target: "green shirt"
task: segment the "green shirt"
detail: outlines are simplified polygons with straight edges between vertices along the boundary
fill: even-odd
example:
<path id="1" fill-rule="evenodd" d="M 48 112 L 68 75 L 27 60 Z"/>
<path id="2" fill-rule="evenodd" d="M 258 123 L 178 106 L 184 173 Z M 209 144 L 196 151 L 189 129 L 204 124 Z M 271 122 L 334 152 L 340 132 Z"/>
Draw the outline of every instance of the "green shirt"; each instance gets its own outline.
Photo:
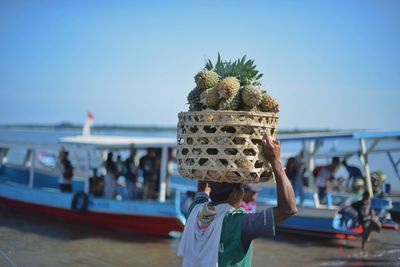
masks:
<path id="1" fill-rule="evenodd" d="M 242 225 L 243 219 L 246 214 L 245 210 L 241 208 L 227 213 L 224 219 L 222 228 L 218 261 L 218 266 L 251 266 L 252 260 L 252 247 L 251 242 L 246 250 L 243 246 L 242 237 Z"/>

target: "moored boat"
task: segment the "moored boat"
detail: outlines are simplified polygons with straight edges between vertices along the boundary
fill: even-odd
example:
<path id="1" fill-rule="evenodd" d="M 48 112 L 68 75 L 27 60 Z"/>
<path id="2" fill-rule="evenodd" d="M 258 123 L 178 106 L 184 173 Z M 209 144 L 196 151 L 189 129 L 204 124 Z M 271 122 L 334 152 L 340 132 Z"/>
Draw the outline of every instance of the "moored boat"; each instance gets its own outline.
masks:
<path id="1" fill-rule="evenodd" d="M 138 138 L 107 136 L 79 136 L 60 139 L 60 145 L 55 146 L 14 143 L 0 143 L 0 202 L 10 207 L 52 217 L 60 217 L 70 222 L 85 223 L 100 226 L 165 236 L 183 230 L 185 219 L 179 208 L 180 199 L 178 193 L 174 199 L 166 199 L 166 186 L 168 149 L 173 149 L 176 145 L 175 139 L 169 138 Z M 158 199 L 154 200 L 147 199 L 123 200 L 100 198 L 95 198 L 89 194 L 89 177 L 94 161 L 94 156 L 96 152 L 129 150 L 133 148 L 141 150 L 151 148 L 161 150 L 160 187 Z M 76 151 L 76 159 L 75 163 L 76 169 L 72 185 L 73 189 L 71 193 L 60 192 L 58 182 L 57 168 L 50 169 L 41 165 L 41 161 L 36 159 L 43 149 L 56 151 L 62 147 L 71 151 Z M 8 163 L 6 156 L 16 149 L 20 153 L 25 152 L 24 161 L 19 165 Z M 82 164 L 82 155 L 86 155 L 86 161 Z"/>

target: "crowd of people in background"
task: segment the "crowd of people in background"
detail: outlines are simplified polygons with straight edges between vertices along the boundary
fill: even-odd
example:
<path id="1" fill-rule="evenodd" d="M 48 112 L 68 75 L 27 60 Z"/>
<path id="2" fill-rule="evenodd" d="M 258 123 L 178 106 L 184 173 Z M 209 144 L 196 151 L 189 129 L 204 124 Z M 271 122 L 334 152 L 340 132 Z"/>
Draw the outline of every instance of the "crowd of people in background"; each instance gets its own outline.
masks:
<path id="1" fill-rule="evenodd" d="M 363 194 L 367 188 L 365 179 L 360 168 L 349 164 L 346 159 L 341 160 L 339 157 L 333 157 L 328 165 L 320 165 L 314 168 L 311 173 L 317 190 L 319 201 L 330 206 L 334 205 L 332 197 L 332 192 L 342 192 L 351 193 L 354 199 L 360 200 Z M 285 170 L 286 174 L 291 182 L 295 192 L 298 205 L 302 205 L 305 199 L 304 188 L 308 186 L 308 181 L 307 176 L 306 169 L 302 153 L 297 156 L 288 158 Z M 371 181 L 374 196 L 383 196 L 388 189 L 384 189 L 383 187 L 386 177 L 382 172 L 371 172 Z M 345 171 L 338 175 L 340 167 Z"/>
<path id="2" fill-rule="evenodd" d="M 102 197 L 112 199 L 116 198 L 135 199 L 157 199 L 159 193 L 160 171 L 160 153 L 159 149 L 148 149 L 146 154 L 142 156 L 139 160 L 136 159 L 137 153 L 136 149 L 131 149 L 128 156 L 124 159 L 118 154 L 115 159 L 114 152 L 108 152 L 106 159 L 100 167 L 92 169 L 92 174 L 89 178 L 89 193 L 95 197 Z M 58 169 L 60 170 L 59 183 L 59 187 L 62 192 L 72 192 L 73 167 L 71 162 L 68 157 L 68 152 L 63 149 L 59 152 Z M 139 177 L 144 179 L 139 183 Z"/>
<path id="3" fill-rule="evenodd" d="M 126 159 L 122 159 L 121 155 L 117 155 L 115 162 L 113 152 L 108 152 L 107 159 L 103 165 L 106 171 L 104 182 L 104 198 L 114 198 L 117 196 L 123 196 L 128 199 L 154 199 L 158 198 L 160 170 L 160 154 L 157 149 L 148 149 L 146 154 L 140 158 L 138 165 L 136 162 L 136 150 L 132 149 Z M 143 176 L 143 183 L 138 184 L 138 177 Z"/>

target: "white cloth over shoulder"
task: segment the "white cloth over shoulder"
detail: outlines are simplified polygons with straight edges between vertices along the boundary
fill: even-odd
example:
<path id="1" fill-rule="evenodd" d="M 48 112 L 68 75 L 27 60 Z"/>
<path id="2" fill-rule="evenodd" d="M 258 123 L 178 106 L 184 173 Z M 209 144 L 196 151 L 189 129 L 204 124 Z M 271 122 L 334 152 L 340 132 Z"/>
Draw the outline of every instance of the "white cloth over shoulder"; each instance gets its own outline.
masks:
<path id="1" fill-rule="evenodd" d="M 218 266 L 218 256 L 221 233 L 224 218 L 227 212 L 234 209 L 230 204 L 220 204 L 215 206 L 209 205 L 209 201 L 195 206 L 191 212 L 185 226 L 180 243 L 179 244 L 177 255 L 179 256 L 183 256 L 183 267 L 207 267 Z"/>

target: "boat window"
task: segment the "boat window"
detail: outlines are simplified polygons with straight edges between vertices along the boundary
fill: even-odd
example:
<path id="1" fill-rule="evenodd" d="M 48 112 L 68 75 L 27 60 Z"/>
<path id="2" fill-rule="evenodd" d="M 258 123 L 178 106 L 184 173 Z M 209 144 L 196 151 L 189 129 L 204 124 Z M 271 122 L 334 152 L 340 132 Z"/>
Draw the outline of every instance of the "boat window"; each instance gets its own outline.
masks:
<path id="1" fill-rule="evenodd" d="M 57 159 L 58 161 L 57 155 L 57 151 L 51 150 L 40 150 L 36 152 L 36 158 L 37 160 L 35 166 L 36 168 L 46 170 L 52 170 L 56 169 L 57 165 Z"/>
<path id="2" fill-rule="evenodd" d="M 22 166 L 24 163 L 25 158 L 27 151 L 26 149 L 22 148 L 11 148 L 13 149 L 9 149 L 7 154 L 4 160 L 5 163 L 8 164 L 18 165 Z"/>

